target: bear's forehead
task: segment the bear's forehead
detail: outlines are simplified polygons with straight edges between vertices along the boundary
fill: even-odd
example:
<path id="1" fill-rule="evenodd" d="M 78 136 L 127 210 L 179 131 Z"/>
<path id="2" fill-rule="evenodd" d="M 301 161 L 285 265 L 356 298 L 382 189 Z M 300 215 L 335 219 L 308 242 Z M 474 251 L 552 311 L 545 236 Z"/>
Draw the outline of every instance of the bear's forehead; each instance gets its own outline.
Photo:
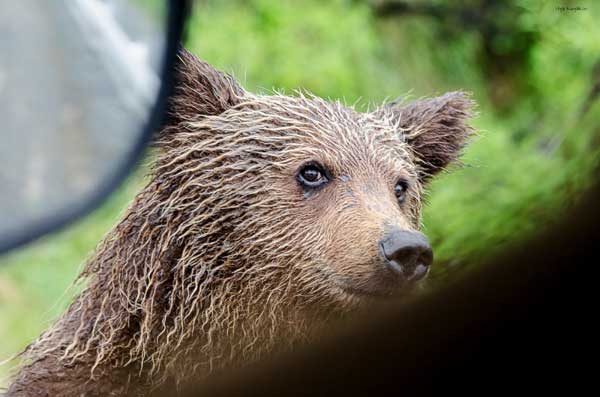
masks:
<path id="1" fill-rule="evenodd" d="M 359 112 L 352 106 L 346 105 L 337 100 L 331 100 L 329 101 L 313 95 L 308 96 L 302 95 L 293 97 L 284 95 L 267 95 L 263 96 L 251 95 L 244 101 L 240 105 L 233 108 L 239 110 L 241 114 L 245 113 L 251 117 L 254 113 L 258 113 L 264 116 L 270 115 L 281 120 L 286 120 L 292 123 L 312 122 L 316 123 L 323 122 L 329 122 L 338 123 L 342 125 L 365 124 L 371 124 L 386 125 L 388 120 L 379 119 L 372 117 L 372 113 L 366 112 Z"/>
<path id="2" fill-rule="evenodd" d="M 294 138 L 319 141 L 329 139 L 333 139 L 340 145 L 351 143 L 355 145 L 365 144 L 372 144 L 380 141 L 387 145 L 405 146 L 405 143 L 393 118 L 379 108 L 372 112 L 361 112 L 338 101 L 328 101 L 315 96 L 303 96 L 294 97 L 282 95 L 270 95 L 268 96 L 251 96 L 245 101 L 231 109 L 223 115 L 239 129 L 247 129 L 256 134 L 275 135 L 279 133 Z"/>
<path id="3" fill-rule="evenodd" d="M 232 134 L 243 135 L 257 145 L 268 145 L 270 150 L 285 152 L 288 157 L 321 159 L 340 168 L 369 164 L 381 169 L 389 169 L 393 172 L 412 166 L 412 155 L 392 118 L 380 109 L 372 112 L 360 112 L 337 101 L 327 101 L 319 97 L 272 95 L 270 96 L 252 96 L 239 105 L 232 108 L 213 121 L 218 123 L 212 127 Z"/>

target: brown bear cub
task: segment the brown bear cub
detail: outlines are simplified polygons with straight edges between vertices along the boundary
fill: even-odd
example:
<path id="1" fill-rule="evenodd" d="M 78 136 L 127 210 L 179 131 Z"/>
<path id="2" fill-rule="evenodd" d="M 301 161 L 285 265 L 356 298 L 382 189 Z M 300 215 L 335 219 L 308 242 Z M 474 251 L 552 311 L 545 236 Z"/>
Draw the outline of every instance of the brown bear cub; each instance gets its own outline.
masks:
<path id="1" fill-rule="evenodd" d="M 24 362 L 8 391 L 10 396 L 97 396 L 139 394 L 159 385 L 204 376 L 217 369 L 250 363 L 264 355 L 307 339 L 323 322 L 404 290 L 426 275 L 433 255 L 427 239 L 419 232 L 423 185 L 458 157 L 473 129 L 468 125 L 474 103 L 460 91 L 406 104 L 388 104 L 366 113 L 312 96 L 257 95 L 247 92 L 232 79 L 182 49 L 178 67 L 178 85 L 170 103 L 170 119 L 155 141 L 157 154 L 149 183 L 136 197 L 121 220 L 99 245 L 81 275 L 87 286 L 58 321 L 22 353 Z"/>

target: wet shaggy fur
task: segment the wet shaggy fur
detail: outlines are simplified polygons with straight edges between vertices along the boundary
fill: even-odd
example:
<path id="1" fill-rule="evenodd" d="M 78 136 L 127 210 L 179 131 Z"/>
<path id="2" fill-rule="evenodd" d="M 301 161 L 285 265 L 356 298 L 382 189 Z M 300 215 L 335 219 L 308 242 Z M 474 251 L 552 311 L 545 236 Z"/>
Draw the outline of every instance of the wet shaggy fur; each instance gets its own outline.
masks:
<path id="1" fill-rule="evenodd" d="M 295 96 L 249 94 L 234 81 L 182 49 L 176 93 L 171 100 L 169 122 L 156 139 L 157 156 L 149 183 L 135 198 L 122 219 L 101 242 L 80 276 L 87 285 L 60 319 L 22 353 L 24 362 L 8 392 L 12 396 L 103 395 L 143 394 L 150 387 L 204 375 L 226 366 L 247 364 L 270 352 L 288 348 L 317 334 L 320 325 L 370 302 L 373 296 L 386 297 L 403 288 L 387 280 L 378 246 L 381 237 L 388 229 L 419 230 L 423 184 L 457 158 L 473 130 L 467 124 L 473 104 L 466 94 L 458 92 L 405 104 L 388 104 L 365 114 L 338 103 L 299 93 Z M 308 191 L 297 182 L 298 170 L 309 161 L 325 167 L 329 183 L 323 188 Z M 407 198 L 399 204 L 393 189 L 399 178 L 407 182 Z"/>

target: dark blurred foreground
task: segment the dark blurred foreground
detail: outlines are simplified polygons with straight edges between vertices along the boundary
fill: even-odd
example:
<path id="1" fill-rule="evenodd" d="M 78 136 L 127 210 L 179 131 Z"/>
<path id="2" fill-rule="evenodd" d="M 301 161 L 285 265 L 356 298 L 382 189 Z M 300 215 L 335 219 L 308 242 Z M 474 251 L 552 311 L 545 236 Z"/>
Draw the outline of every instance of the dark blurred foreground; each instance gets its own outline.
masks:
<path id="1" fill-rule="evenodd" d="M 600 209 L 597 204 L 600 193 L 598 182 L 582 202 L 554 229 L 515 249 L 479 266 L 477 270 L 431 294 L 399 306 L 387 306 L 357 321 L 353 327 L 332 331 L 324 342 L 301 351 L 260 363 L 252 367 L 215 376 L 208 381 L 184 388 L 186 396 L 255 396 L 278 395 L 292 396 L 375 395 L 424 395 L 448 393 L 471 394 L 549 394 L 584 395 L 595 387 L 594 365 L 596 338 L 593 264 L 600 262 L 600 254 L 595 248 L 600 236 Z M 155 395 L 175 395 L 172 390 L 161 390 Z"/>

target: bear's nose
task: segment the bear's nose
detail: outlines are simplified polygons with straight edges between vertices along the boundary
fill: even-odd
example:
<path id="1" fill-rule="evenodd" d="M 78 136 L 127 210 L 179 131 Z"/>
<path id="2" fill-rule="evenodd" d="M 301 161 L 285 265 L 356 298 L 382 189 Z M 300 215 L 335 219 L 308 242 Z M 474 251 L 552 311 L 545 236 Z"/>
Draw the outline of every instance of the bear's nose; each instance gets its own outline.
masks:
<path id="1" fill-rule="evenodd" d="M 400 230 L 396 230 L 385 235 L 381 240 L 380 245 L 385 261 L 387 267 L 398 276 L 402 278 L 406 281 L 416 281 L 422 279 L 427 273 L 430 265 L 433 259 L 433 253 L 430 245 L 426 237 L 422 234 L 417 232 Z"/>

